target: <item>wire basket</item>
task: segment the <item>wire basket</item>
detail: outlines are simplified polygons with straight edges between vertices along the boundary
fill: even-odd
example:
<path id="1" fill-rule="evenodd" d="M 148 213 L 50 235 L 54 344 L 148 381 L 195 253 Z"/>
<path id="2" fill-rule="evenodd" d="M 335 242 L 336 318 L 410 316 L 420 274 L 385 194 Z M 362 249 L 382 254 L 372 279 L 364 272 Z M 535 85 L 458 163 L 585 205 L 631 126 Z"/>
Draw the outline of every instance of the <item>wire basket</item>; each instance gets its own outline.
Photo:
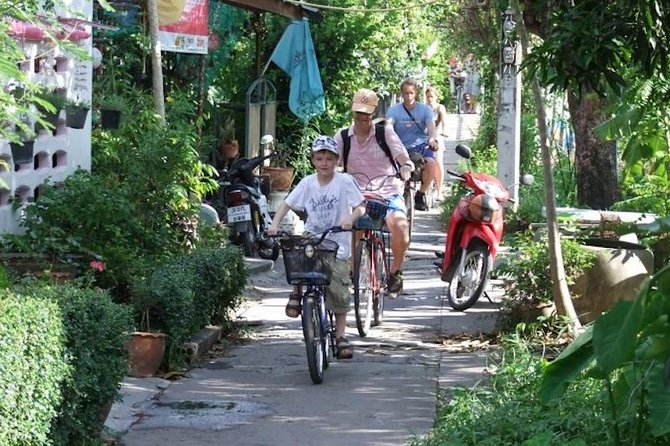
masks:
<path id="1" fill-rule="evenodd" d="M 281 240 L 280 244 L 285 267 L 287 282 L 292 285 L 303 285 L 307 284 L 318 285 L 330 285 L 333 267 L 336 260 L 336 255 L 339 247 L 337 243 L 328 239 L 324 239 L 319 242 L 319 238 L 292 237 Z"/>
<path id="2" fill-rule="evenodd" d="M 370 219 L 373 227 L 377 229 L 381 229 L 385 222 L 385 218 L 388 211 L 389 204 L 389 200 L 383 198 L 377 197 L 366 197 L 366 214 Z"/>

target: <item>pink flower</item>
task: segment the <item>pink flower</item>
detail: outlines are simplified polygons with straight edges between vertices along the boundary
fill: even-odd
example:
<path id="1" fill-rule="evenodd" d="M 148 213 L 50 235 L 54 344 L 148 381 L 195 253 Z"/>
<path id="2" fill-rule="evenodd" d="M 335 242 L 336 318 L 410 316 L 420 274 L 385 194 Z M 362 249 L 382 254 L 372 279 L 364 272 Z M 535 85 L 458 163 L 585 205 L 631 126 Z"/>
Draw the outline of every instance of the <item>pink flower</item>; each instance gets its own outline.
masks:
<path id="1" fill-rule="evenodd" d="M 102 262 L 94 260 L 93 260 L 89 262 L 89 267 L 98 271 L 103 272 L 106 270 L 106 265 Z"/>

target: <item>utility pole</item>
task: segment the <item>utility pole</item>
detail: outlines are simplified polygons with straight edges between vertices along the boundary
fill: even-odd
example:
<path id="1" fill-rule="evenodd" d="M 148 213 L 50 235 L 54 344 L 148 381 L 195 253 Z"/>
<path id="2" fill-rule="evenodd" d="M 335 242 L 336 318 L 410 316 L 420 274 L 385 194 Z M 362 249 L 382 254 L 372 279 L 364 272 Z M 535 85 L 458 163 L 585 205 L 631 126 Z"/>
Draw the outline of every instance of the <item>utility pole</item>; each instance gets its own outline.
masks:
<path id="1" fill-rule="evenodd" d="M 521 75 L 518 70 L 521 63 L 521 55 L 519 42 L 515 32 L 516 24 L 514 20 L 514 12 L 509 6 L 502 14 L 502 21 L 500 77 L 500 88 L 497 137 L 498 158 L 497 163 L 497 176 L 503 184 L 510 186 L 510 197 L 515 201 L 511 206 L 516 210 L 518 199 L 518 185 L 520 174 L 520 127 L 521 105 Z"/>

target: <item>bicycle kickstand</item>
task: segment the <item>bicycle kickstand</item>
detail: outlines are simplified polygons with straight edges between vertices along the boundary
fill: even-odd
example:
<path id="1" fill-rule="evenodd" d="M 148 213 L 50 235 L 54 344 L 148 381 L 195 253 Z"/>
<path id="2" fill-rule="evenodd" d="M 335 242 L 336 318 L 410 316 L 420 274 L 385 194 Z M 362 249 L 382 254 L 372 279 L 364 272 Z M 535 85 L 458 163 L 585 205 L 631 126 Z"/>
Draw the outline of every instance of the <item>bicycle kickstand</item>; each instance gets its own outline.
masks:
<path id="1" fill-rule="evenodd" d="M 484 295 L 490 303 L 495 305 L 495 304 L 489 295 L 487 291 L 484 291 L 483 293 Z"/>

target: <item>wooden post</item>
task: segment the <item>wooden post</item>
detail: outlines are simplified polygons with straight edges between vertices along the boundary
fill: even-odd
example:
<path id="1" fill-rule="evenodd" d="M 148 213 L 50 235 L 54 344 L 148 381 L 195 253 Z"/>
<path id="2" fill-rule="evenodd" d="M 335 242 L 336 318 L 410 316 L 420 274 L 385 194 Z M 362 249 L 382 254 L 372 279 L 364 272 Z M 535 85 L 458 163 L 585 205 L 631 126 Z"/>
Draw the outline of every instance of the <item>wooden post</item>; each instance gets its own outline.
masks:
<path id="1" fill-rule="evenodd" d="M 165 116 L 164 94 L 163 85 L 163 79 L 161 53 L 160 43 L 158 37 L 158 21 L 157 0 L 147 0 L 147 10 L 149 17 L 149 23 L 150 37 L 152 45 L 152 54 L 151 52 L 152 68 L 153 96 L 157 113 L 161 116 L 164 122 Z"/>

